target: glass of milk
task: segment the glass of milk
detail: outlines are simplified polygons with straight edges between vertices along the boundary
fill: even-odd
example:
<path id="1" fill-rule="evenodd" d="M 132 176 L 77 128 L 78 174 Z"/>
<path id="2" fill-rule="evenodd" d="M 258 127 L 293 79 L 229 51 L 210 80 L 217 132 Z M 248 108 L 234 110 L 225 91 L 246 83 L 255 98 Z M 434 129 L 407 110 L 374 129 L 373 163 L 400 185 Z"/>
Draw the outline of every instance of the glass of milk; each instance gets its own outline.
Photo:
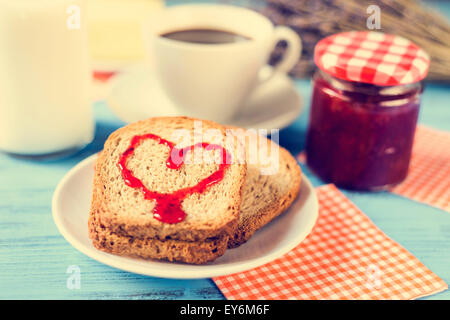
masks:
<path id="1" fill-rule="evenodd" d="M 34 157 L 43 157 L 64 154 L 81 149 L 93 139 L 94 125 L 90 97 L 91 74 L 88 49 L 85 4 L 85 0 L 0 0 L 0 150 L 12 154 Z"/>

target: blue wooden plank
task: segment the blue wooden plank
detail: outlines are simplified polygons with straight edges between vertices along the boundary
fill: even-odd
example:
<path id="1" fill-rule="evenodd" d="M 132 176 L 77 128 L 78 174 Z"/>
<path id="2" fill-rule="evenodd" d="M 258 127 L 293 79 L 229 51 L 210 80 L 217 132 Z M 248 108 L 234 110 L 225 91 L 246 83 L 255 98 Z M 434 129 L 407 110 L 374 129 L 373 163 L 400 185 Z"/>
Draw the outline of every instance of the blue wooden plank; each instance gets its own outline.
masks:
<path id="1" fill-rule="evenodd" d="M 0 187 L 1 202 L 0 209 L 0 263 L 2 270 L 0 274 L 0 298 L 59 298 L 70 299 L 74 298 L 95 299 L 103 298 L 120 299 L 218 299 L 223 297 L 211 280 L 168 280 L 136 275 L 114 269 L 94 261 L 75 250 L 60 236 L 51 218 L 51 197 L 56 184 L 70 168 L 83 158 L 99 150 L 107 135 L 123 124 L 108 110 L 104 103 L 97 103 L 95 107 L 98 124 L 96 139 L 93 145 L 73 157 L 53 162 L 35 162 L 15 159 L 4 155 L 0 155 L 0 169 L 2 185 Z M 368 215 L 382 230 L 409 250 L 431 269 L 446 281 L 450 283 L 450 257 L 449 253 L 450 215 L 439 210 L 387 193 L 372 194 L 343 192 Z M 69 290 L 66 286 L 67 275 L 65 270 L 72 265 L 80 266 L 81 273 L 81 290 Z M 288 130 L 303 135 L 307 112 Z M 298 87 L 307 99 L 309 87 L 308 81 L 298 81 Z M 449 292 L 444 292 L 432 298 L 449 298 Z M 323 183 L 311 175 L 312 182 L 317 186 Z M 430 122 L 435 118 L 430 107 L 429 114 Z M 441 105 L 447 100 L 439 100 Z"/>
<path id="2" fill-rule="evenodd" d="M 84 150 L 73 156 L 59 160 L 37 162 L 13 158 L 0 153 L 0 299 L 171 299 L 223 299 L 222 295 L 211 280 L 170 280 L 137 275 L 114 269 L 90 259 L 73 248 L 60 235 L 51 217 L 51 200 L 54 189 L 61 178 L 78 162 L 101 149 L 108 135 L 124 124 L 114 116 L 102 101 L 94 106 L 97 123 L 95 141 Z M 390 237 L 401 244 L 446 282 L 450 284 L 450 215 L 440 210 L 388 193 L 359 193 L 344 191 L 346 195 Z M 450 130 L 450 111 L 448 104 L 450 93 L 449 86 L 430 84 L 425 91 L 420 118 L 421 123 L 444 130 Z M 307 123 L 310 92 L 310 80 L 298 80 L 295 85 L 304 98 L 305 112 L 294 124 L 280 133 L 280 143 L 295 154 L 303 149 Z M 81 289 L 68 290 L 66 283 L 68 278 L 67 267 L 77 265 L 81 273 Z M 424 299 L 450 299 L 450 292 L 447 291 Z M 316 186 L 324 183 L 303 168 Z M 444 11 L 450 12 L 448 3 Z"/>

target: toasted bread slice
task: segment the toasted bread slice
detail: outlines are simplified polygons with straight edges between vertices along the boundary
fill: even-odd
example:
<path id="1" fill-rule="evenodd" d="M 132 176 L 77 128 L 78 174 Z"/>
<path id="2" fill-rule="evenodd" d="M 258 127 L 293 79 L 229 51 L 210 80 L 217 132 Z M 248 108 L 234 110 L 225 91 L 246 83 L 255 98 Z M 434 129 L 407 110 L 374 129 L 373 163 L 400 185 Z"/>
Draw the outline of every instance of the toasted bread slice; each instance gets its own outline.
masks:
<path id="1" fill-rule="evenodd" d="M 225 136 L 225 128 L 213 122 L 183 117 L 164 117 L 162 118 L 152 118 L 128 125 L 112 133 L 105 143 L 104 149 L 99 156 L 96 163 L 96 177 L 94 183 L 94 196 L 98 201 L 92 203 L 91 214 L 97 210 L 100 204 L 102 209 L 97 212 L 96 223 L 116 235 L 141 239 L 199 241 L 210 239 L 221 239 L 235 232 L 239 217 L 241 198 L 246 172 L 246 163 L 234 162 L 226 169 L 223 178 L 220 182 L 210 186 L 201 193 L 192 193 L 182 200 L 182 209 L 186 214 L 185 219 L 178 223 L 170 224 L 158 220 L 153 216 L 154 201 L 145 199 L 142 191 L 125 184 L 118 163 L 121 155 L 129 148 L 131 139 L 135 136 L 151 133 L 170 141 L 181 147 L 193 145 L 195 141 L 193 132 L 204 133 L 211 129 L 218 135 L 202 136 L 204 142 L 224 145 L 218 139 L 219 135 Z M 171 193 L 182 188 L 193 186 L 216 171 L 219 165 L 215 163 L 188 163 L 188 161 L 178 169 L 170 169 L 165 165 L 169 155 L 169 148 L 149 138 L 141 143 L 127 162 L 127 167 L 150 190 L 163 194 Z M 234 157 L 238 157 L 238 147 L 229 151 Z"/>
<path id="2" fill-rule="evenodd" d="M 240 218 L 237 230 L 234 235 L 229 239 L 228 248 L 235 248 L 246 242 L 256 231 L 264 226 L 286 210 L 290 206 L 297 196 L 299 192 L 301 183 L 301 170 L 296 160 L 288 151 L 269 139 L 261 136 L 252 135 L 254 139 L 257 139 L 257 148 L 252 149 L 250 140 L 251 134 L 247 133 L 245 142 L 247 162 L 247 173 L 240 210 Z M 256 163 L 252 157 L 256 151 L 259 154 L 262 148 L 266 148 L 268 157 L 271 161 L 264 161 L 261 156 Z M 244 133 L 235 130 L 238 128 L 230 127 L 237 136 Z"/>

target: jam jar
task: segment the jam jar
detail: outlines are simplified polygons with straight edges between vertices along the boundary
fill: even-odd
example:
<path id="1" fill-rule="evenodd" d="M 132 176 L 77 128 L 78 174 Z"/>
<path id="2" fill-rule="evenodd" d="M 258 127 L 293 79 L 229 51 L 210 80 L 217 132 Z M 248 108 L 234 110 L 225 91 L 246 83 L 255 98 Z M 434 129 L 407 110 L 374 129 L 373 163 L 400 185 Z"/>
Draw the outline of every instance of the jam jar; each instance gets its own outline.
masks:
<path id="1" fill-rule="evenodd" d="M 416 45 L 401 37 L 375 32 L 347 32 L 328 37 L 320 41 L 315 48 L 315 62 L 318 68 L 313 78 L 313 89 L 310 116 L 306 142 L 306 155 L 308 167 L 325 181 L 333 183 L 340 187 L 357 190 L 383 190 L 400 183 L 407 175 L 423 89 L 423 80 L 428 72 L 429 60 L 428 55 Z"/>

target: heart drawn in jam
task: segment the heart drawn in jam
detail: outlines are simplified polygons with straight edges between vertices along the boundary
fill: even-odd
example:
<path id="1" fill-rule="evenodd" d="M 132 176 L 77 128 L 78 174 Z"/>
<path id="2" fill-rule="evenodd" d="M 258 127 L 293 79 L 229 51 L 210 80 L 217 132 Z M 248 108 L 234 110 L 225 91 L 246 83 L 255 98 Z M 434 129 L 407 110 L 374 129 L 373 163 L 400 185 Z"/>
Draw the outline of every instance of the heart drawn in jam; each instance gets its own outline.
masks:
<path id="1" fill-rule="evenodd" d="M 145 199 L 150 200 L 155 200 L 156 203 L 153 212 L 154 218 L 160 221 L 171 224 L 183 221 L 187 214 L 182 210 L 181 205 L 182 201 L 189 195 L 193 193 L 202 193 L 209 187 L 221 181 L 224 176 L 225 170 L 231 162 L 230 154 L 222 146 L 215 144 L 203 143 L 203 142 L 180 149 L 175 147 L 174 143 L 164 139 L 154 134 L 138 135 L 133 137 L 128 148 L 120 157 L 118 165 L 125 183 L 127 185 L 131 187 L 142 191 Z M 132 171 L 127 168 L 127 161 L 134 153 L 137 147 L 146 139 L 152 139 L 169 148 L 169 156 L 166 162 L 166 166 L 170 169 L 177 170 L 183 165 L 185 156 L 188 151 L 192 151 L 196 148 L 202 148 L 208 150 L 221 150 L 222 158 L 218 170 L 202 180 L 194 186 L 180 189 L 172 193 L 166 194 L 148 190 L 139 178 L 135 177 Z"/>

